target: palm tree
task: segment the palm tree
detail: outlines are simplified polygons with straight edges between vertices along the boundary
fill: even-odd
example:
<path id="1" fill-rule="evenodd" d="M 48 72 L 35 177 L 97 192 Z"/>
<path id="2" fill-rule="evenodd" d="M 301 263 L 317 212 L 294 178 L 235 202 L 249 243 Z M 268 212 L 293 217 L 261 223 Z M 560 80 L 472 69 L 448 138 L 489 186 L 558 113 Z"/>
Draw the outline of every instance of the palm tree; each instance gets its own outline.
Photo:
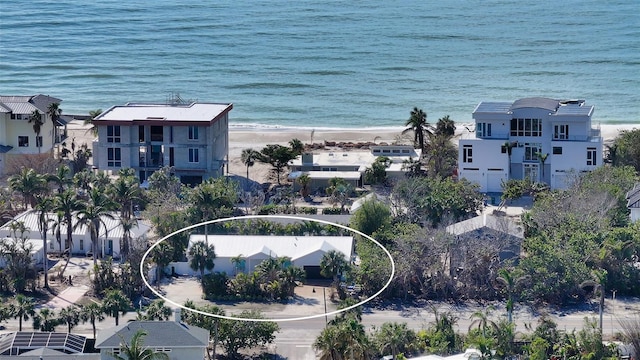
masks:
<path id="1" fill-rule="evenodd" d="M 508 162 L 507 166 L 508 172 L 508 179 L 512 178 L 511 177 L 511 162 L 512 150 L 516 145 L 516 143 L 513 143 L 509 141 L 506 141 L 502 146 L 504 149 L 508 157 Z"/>
<path id="2" fill-rule="evenodd" d="M 339 287 L 339 281 L 338 276 L 343 272 L 349 268 L 349 264 L 342 253 L 336 250 L 331 250 L 326 253 L 323 256 L 320 263 L 321 275 L 328 278 L 332 278 L 334 286 Z"/>
<path id="3" fill-rule="evenodd" d="M 40 153 L 42 144 L 42 142 L 38 140 L 40 136 L 41 128 L 44 123 L 44 120 L 42 119 L 42 115 L 37 109 L 32 112 L 32 113 L 29 117 L 29 118 L 28 122 L 33 124 L 33 128 L 34 132 L 36 135 L 36 146 L 38 149 L 38 153 Z"/>
<path id="4" fill-rule="evenodd" d="M 507 294 L 507 301 L 506 306 L 508 318 L 508 322 L 512 324 L 512 316 L 515 303 L 514 294 L 518 286 L 519 286 L 529 278 L 527 276 L 523 276 L 518 278 L 514 278 L 512 272 L 503 268 L 498 271 L 498 276 L 496 280 L 505 290 Z"/>
<path id="5" fill-rule="evenodd" d="M 249 168 L 255 165 L 255 162 L 258 161 L 260 153 L 250 148 L 245 148 L 247 149 L 243 149 L 241 155 L 241 159 L 242 163 L 246 166 L 247 175 L 246 176 L 248 180 L 249 178 Z"/>
<path id="6" fill-rule="evenodd" d="M 159 288 L 164 268 L 170 264 L 173 260 L 173 256 L 174 250 L 170 243 L 164 241 L 154 247 L 150 254 L 152 260 L 156 265 L 156 282 Z"/>
<path id="7" fill-rule="evenodd" d="M 301 187 L 300 192 L 301 196 L 306 199 L 309 195 L 310 191 L 309 190 L 309 184 L 311 183 L 311 179 L 309 175 L 307 174 L 301 174 L 296 180 Z"/>
<path id="8" fill-rule="evenodd" d="M 56 195 L 54 199 L 54 211 L 62 213 L 67 232 L 67 235 L 65 245 L 65 250 L 68 249 L 69 253 L 71 253 L 73 241 L 72 235 L 73 231 L 73 217 L 78 210 L 82 209 L 82 203 L 78 199 L 74 191 L 70 189 L 68 189 L 63 192 Z"/>
<path id="9" fill-rule="evenodd" d="M 36 205 L 36 209 L 38 212 L 38 226 L 40 231 L 42 235 L 43 242 L 44 274 L 44 287 L 48 289 L 49 288 L 48 277 L 49 265 L 48 267 L 47 240 L 47 235 L 49 228 L 49 223 L 53 221 L 53 219 L 49 218 L 49 213 L 53 210 L 54 206 L 54 202 L 52 198 L 48 196 L 43 197 L 39 197 Z"/>
<path id="10" fill-rule="evenodd" d="M 119 314 L 125 315 L 131 307 L 131 303 L 121 290 L 115 290 L 107 290 L 105 296 L 103 300 L 102 307 L 105 313 L 115 318 L 115 325 L 118 326 L 119 322 Z"/>
<path id="11" fill-rule="evenodd" d="M 102 113 L 102 109 L 98 109 L 90 111 L 89 112 L 89 118 L 88 118 L 84 121 L 84 125 L 90 125 L 90 127 L 87 131 L 87 132 L 91 132 L 94 136 L 98 135 L 97 127 L 93 124 L 93 120 Z"/>
<path id="12" fill-rule="evenodd" d="M 600 334 L 602 334 L 603 320 L 603 313 L 605 296 L 605 292 L 607 277 L 607 271 L 603 269 L 599 271 L 594 270 L 593 275 L 593 280 L 587 280 L 581 283 L 580 286 L 583 289 L 593 289 L 593 293 L 599 293 L 599 326 Z"/>
<path id="13" fill-rule="evenodd" d="M 318 360 L 341 360 L 343 359 L 341 351 L 342 346 L 342 335 L 338 326 L 328 326 L 322 331 L 313 344 L 313 348 L 320 352 Z"/>
<path id="14" fill-rule="evenodd" d="M 83 322 L 89 321 L 92 325 L 94 340 L 96 337 L 96 321 L 102 322 L 105 319 L 104 314 L 104 310 L 102 306 L 95 302 L 91 302 L 83 307 L 80 313 L 80 317 Z"/>
<path id="15" fill-rule="evenodd" d="M 471 332 L 473 328 L 477 327 L 478 330 L 480 330 L 483 337 L 487 337 L 487 329 L 490 327 L 495 330 L 497 328 L 497 324 L 489 318 L 490 314 L 494 307 L 488 306 L 484 311 L 480 310 L 476 311 L 471 315 L 470 319 L 473 319 L 469 326 L 469 332 Z"/>
<path id="16" fill-rule="evenodd" d="M 406 323 L 394 323 L 385 322 L 375 336 L 378 343 L 378 349 L 382 354 L 390 350 L 394 360 L 401 353 L 408 352 L 409 348 L 416 338 L 415 332 L 408 328 Z"/>
<path id="17" fill-rule="evenodd" d="M 54 332 L 57 325 L 59 325 L 58 319 L 54 311 L 48 308 L 42 308 L 38 313 L 33 316 L 33 329 L 45 332 Z"/>
<path id="18" fill-rule="evenodd" d="M 130 219 L 133 214 L 133 205 L 136 200 L 140 200 L 142 196 L 137 177 L 124 176 L 120 176 L 113 184 L 110 188 L 111 193 L 115 202 L 120 204 L 120 218 Z"/>
<path id="19" fill-rule="evenodd" d="M 546 181 L 544 179 L 545 174 L 544 171 L 545 163 L 549 155 L 549 153 L 536 152 L 535 155 L 539 160 L 541 164 L 542 170 L 542 182 Z"/>
<path id="20" fill-rule="evenodd" d="M 122 241 L 121 246 L 121 250 L 122 260 L 126 263 L 130 250 L 131 232 L 134 228 L 138 226 L 138 220 L 135 218 L 120 218 L 120 224 L 123 232 L 121 240 Z"/>
<path id="21" fill-rule="evenodd" d="M 289 141 L 289 145 L 295 156 L 297 156 L 301 154 L 304 150 L 304 145 L 301 140 L 295 138 Z"/>
<path id="22" fill-rule="evenodd" d="M 34 169 L 23 167 L 19 173 L 9 177 L 8 181 L 9 187 L 12 191 L 21 193 L 23 197 L 23 209 L 27 209 L 29 205 L 35 205 L 35 196 L 47 190 L 46 181 L 44 176 L 36 172 Z"/>
<path id="23" fill-rule="evenodd" d="M 455 135 L 456 126 L 454 121 L 450 118 L 448 114 L 442 118 L 440 118 L 436 124 L 435 135 L 447 137 L 445 138 L 450 139 Z"/>
<path id="24" fill-rule="evenodd" d="M 62 113 L 62 109 L 59 106 L 60 104 L 56 102 L 49 104 L 48 109 L 47 107 L 47 112 L 51 119 L 53 127 L 52 136 L 52 145 L 56 143 L 57 127 L 57 123 Z"/>
<path id="25" fill-rule="evenodd" d="M 305 271 L 302 268 L 294 266 L 289 266 L 284 269 L 280 272 L 280 276 L 281 282 L 288 296 L 293 296 L 294 294 L 295 287 L 298 286 L 298 282 L 301 282 L 305 279 L 306 275 Z"/>
<path id="26" fill-rule="evenodd" d="M 405 122 L 405 126 L 409 127 L 402 132 L 403 135 L 412 131 L 414 135 L 414 142 L 424 153 L 425 143 L 425 133 L 432 133 L 431 126 L 427 121 L 427 114 L 421 109 L 414 107 L 410 114 L 410 118 Z"/>
<path id="27" fill-rule="evenodd" d="M 238 275 L 238 271 L 244 272 L 246 260 L 242 254 L 240 254 L 236 256 L 231 258 L 230 261 L 234 266 L 234 275 Z"/>
<path id="28" fill-rule="evenodd" d="M 100 229 L 103 225 L 105 229 L 105 235 L 108 230 L 104 221 L 103 218 L 114 219 L 114 216 L 109 212 L 115 208 L 115 202 L 114 202 L 102 192 L 97 189 L 92 189 L 89 195 L 90 201 L 83 208 L 78 211 L 78 224 L 83 224 L 87 225 L 90 231 L 90 235 L 92 244 L 92 252 L 94 265 L 97 265 L 97 254 L 99 250 L 98 245 L 99 241 Z"/>
<path id="29" fill-rule="evenodd" d="M 55 183 L 57 186 L 57 192 L 62 193 L 66 187 L 72 184 L 71 169 L 66 165 L 64 164 L 57 167 L 55 174 L 48 174 L 46 177 L 47 181 Z"/>
<path id="30" fill-rule="evenodd" d="M 17 294 L 15 303 L 10 305 L 10 312 L 13 318 L 17 318 L 19 321 L 19 331 L 22 331 L 22 324 L 23 320 L 29 320 L 29 316 L 35 316 L 35 303 L 33 299 L 22 294 Z"/>
<path id="31" fill-rule="evenodd" d="M 214 261 L 216 257 L 215 250 L 213 245 L 208 245 L 203 241 L 195 242 L 189 250 L 188 254 L 190 258 L 190 268 L 196 271 L 200 271 L 200 277 L 203 278 L 205 269 L 211 271 L 214 267 Z"/>
<path id="32" fill-rule="evenodd" d="M 154 321 L 166 321 L 170 319 L 173 313 L 172 308 L 165 305 L 165 301 L 161 299 L 157 299 L 150 303 L 145 310 L 145 313 L 138 312 L 137 320 Z"/>
<path id="33" fill-rule="evenodd" d="M 79 309 L 75 305 L 71 305 L 61 310 L 58 316 L 58 320 L 62 323 L 67 325 L 68 333 L 71 333 L 72 329 L 80 322 L 81 318 L 81 313 Z"/>
<path id="34" fill-rule="evenodd" d="M 144 329 L 139 329 L 132 335 L 130 342 L 127 342 L 122 336 L 121 339 L 120 350 L 118 354 L 108 352 L 108 355 L 117 360 L 170 360 L 169 356 L 163 352 L 157 352 L 150 348 L 144 346 L 144 338 L 148 334 Z"/>

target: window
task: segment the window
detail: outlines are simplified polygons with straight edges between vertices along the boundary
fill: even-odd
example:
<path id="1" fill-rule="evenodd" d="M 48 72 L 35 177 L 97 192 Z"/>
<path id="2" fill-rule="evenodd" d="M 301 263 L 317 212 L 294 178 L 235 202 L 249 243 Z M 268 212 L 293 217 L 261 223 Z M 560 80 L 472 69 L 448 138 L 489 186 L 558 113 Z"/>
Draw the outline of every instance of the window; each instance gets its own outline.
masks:
<path id="1" fill-rule="evenodd" d="M 569 126 L 570 125 L 567 124 L 563 125 L 554 125 L 554 137 L 553 135 L 554 140 L 564 140 L 568 139 L 569 131 Z"/>
<path id="2" fill-rule="evenodd" d="M 188 129 L 188 139 L 191 140 L 196 140 L 199 138 L 198 127 L 196 126 L 189 126 Z"/>
<path id="3" fill-rule="evenodd" d="M 473 154 L 473 150 L 471 145 L 464 145 L 463 148 L 463 162 L 465 163 L 469 163 L 473 162 L 472 160 Z"/>
<path id="4" fill-rule="evenodd" d="M 478 123 L 476 126 L 476 136 L 479 137 L 491 137 L 492 128 L 492 124 L 490 123 Z"/>
<path id="5" fill-rule="evenodd" d="M 120 126 L 108 125 L 107 128 L 107 142 L 110 143 L 120 143 L 121 141 L 120 137 L 121 135 L 120 130 Z"/>
<path id="6" fill-rule="evenodd" d="M 84 239 L 80 239 L 79 243 L 79 247 L 80 251 L 84 251 Z"/>
<path id="7" fill-rule="evenodd" d="M 562 153 L 562 147 L 553 147 L 552 152 L 555 155 L 561 155 Z"/>
<path id="8" fill-rule="evenodd" d="M 542 119 L 511 119 L 511 136 L 525 136 L 538 137 L 542 136 Z"/>
<path id="9" fill-rule="evenodd" d="M 29 147 L 29 137 L 27 136 L 18 136 L 18 146 L 21 147 Z"/>
<path id="10" fill-rule="evenodd" d="M 541 153 L 541 145 L 536 143 L 525 143 L 525 155 L 524 160 L 527 161 L 538 161 L 538 158 L 537 153 Z"/>
<path id="11" fill-rule="evenodd" d="M 12 113 L 11 115 L 11 119 L 14 120 L 28 120 L 30 115 L 28 114 L 16 114 Z"/>
<path id="12" fill-rule="evenodd" d="M 597 153 L 596 148 L 587 148 L 587 165 L 592 166 L 596 166 L 597 164 Z"/>
<path id="13" fill-rule="evenodd" d="M 189 162 L 192 163 L 198 163 L 199 161 L 199 149 L 195 148 L 190 148 L 189 151 Z"/>
<path id="14" fill-rule="evenodd" d="M 120 167 L 122 166 L 121 159 L 121 148 L 109 148 L 107 149 L 108 161 L 107 166 L 110 167 Z"/>
<path id="15" fill-rule="evenodd" d="M 41 144 L 43 144 L 43 140 L 42 136 L 36 136 L 36 147 L 40 147 L 44 146 Z"/>

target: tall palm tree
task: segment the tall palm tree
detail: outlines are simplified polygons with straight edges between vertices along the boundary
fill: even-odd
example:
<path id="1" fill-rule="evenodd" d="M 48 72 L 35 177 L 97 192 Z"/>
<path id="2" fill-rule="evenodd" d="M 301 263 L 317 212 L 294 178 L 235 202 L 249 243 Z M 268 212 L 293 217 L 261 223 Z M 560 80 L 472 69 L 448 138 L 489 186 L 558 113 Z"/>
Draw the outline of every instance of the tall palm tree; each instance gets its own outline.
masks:
<path id="1" fill-rule="evenodd" d="M 48 277 L 49 266 L 48 265 L 48 257 L 47 250 L 48 252 L 47 241 L 47 235 L 50 228 L 49 224 L 54 220 L 48 216 L 54 207 L 54 199 L 48 196 L 44 196 L 42 197 L 38 197 L 36 208 L 38 212 L 38 226 L 42 236 L 43 244 L 43 251 L 44 265 L 43 263 L 44 271 L 44 287 L 48 289 L 49 288 Z"/>
<path id="2" fill-rule="evenodd" d="M 160 288 L 160 281 L 162 278 L 163 271 L 165 267 L 169 265 L 173 260 L 173 256 L 174 250 L 171 244 L 165 241 L 154 247 L 150 254 L 151 259 L 156 265 L 156 283 Z"/>
<path id="3" fill-rule="evenodd" d="M 190 258 L 190 268 L 196 271 L 200 271 L 200 277 L 203 278 L 205 269 L 211 271 L 214 267 L 214 261 L 216 257 L 215 250 L 213 245 L 208 245 L 203 241 L 195 242 L 189 250 L 188 254 Z"/>
<path id="4" fill-rule="evenodd" d="M 112 185 L 110 188 L 110 193 L 112 194 L 114 201 L 120 205 L 120 218 L 130 219 L 133 214 L 133 205 L 136 200 L 140 200 L 142 196 L 138 180 L 136 177 L 124 176 L 120 176 Z"/>
<path id="5" fill-rule="evenodd" d="M 56 102 L 49 104 L 48 109 L 47 107 L 47 112 L 51 119 L 53 127 L 52 136 L 52 145 L 56 143 L 57 127 L 57 123 L 62 113 L 62 109 L 59 106 L 60 104 Z"/>
<path id="6" fill-rule="evenodd" d="M 103 218 L 114 219 L 114 216 L 109 212 L 115 208 L 115 203 L 101 191 L 97 189 L 92 189 L 89 195 L 89 200 L 87 204 L 78 211 L 78 224 L 84 224 L 89 228 L 92 245 L 92 252 L 94 265 L 97 265 L 97 254 L 99 250 L 98 244 L 101 226 L 104 226 L 105 230 L 105 237 L 108 230 L 104 221 Z"/>
<path id="7" fill-rule="evenodd" d="M 602 334 L 603 324 L 603 313 L 605 296 L 605 292 L 607 277 L 607 271 L 603 269 L 601 270 L 595 270 L 593 273 L 593 280 L 587 280 L 581 283 L 580 287 L 585 290 L 591 288 L 594 294 L 598 292 L 599 302 L 599 326 L 600 334 Z"/>
<path id="8" fill-rule="evenodd" d="M 62 309 L 58 315 L 58 319 L 62 324 L 66 324 L 67 326 L 68 333 L 71 333 L 72 329 L 80 322 L 81 318 L 81 313 L 79 309 L 74 305 L 72 305 Z"/>
<path id="9" fill-rule="evenodd" d="M 258 161 L 260 153 L 250 148 L 245 148 L 247 149 L 243 149 L 241 155 L 241 159 L 242 163 L 246 166 L 247 175 L 246 176 L 248 180 L 249 178 L 249 168 L 255 165 L 255 162 Z"/>
<path id="10" fill-rule="evenodd" d="M 10 312 L 13 318 L 17 318 L 19 321 L 19 331 L 22 331 L 22 324 L 23 320 L 29 320 L 29 317 L 35 315 L 35 303 L 33 299 L 22 294 L 17 294 L 16 298 L 14 303 L 10 305 Z"/>
<path id="11" fill-rule="evenodd" d="M 45 177 L 34 170 L 34 169 L 23 167 L 18 174 L 12 175 L 8 180 L 9 188 L 15 192 L 21 193 L 23 197 L 23 209 L 27 209 L 29 205 L 33 206 L 35 203 L 35 196 L 46 191 L 47 189 Z"/>
<path id="12" fill-rule="evenodd" d="M 163 352 L 157 352 L 150 348 L 144 346 L 144 339 L 148 334 L 144 329 L 139 329 L 134 333 L 129 342 L 121 337 L 120 351 L 119 354 L 111 353 L 107 354 L 117 360 L 170 360 L 169 356 Z"/>
<path id="13" fill-rule="evenodd" d="M 479 310 L 473 313 L 470 318 L 474 321 L 472 321 L 469 326 L 469 333 L 473 329 L 477 327 L 478 330 L 480 330 L 483 337 L 487 337 L 487 329 L 490 327 L 495 330 L 497 328 L 497 324 L 489 318 L 492 310 L 494 308 L 490 306 L 483 310 Z"/>
<path id="14" fill-rule="evenodd" d="M 507 301 L 506 306 L 508 318 L 508 322 L 512 324 L 512 318 L 515 302 L 514 298 L 517 287 L 523 284 L 528 278 L 527 276 L 523 276 L 518 278 L 514 278 L 513 273 L 508 270 L 503 268 L 503 269 L 498 270 L 498 276 L 496 280 L 505 290 L 507 294 Z"/>
<path id="15" fill-rule="evenodd" d="M 401 353 L 407 352 L 412 344 L 415 340 L 415 332 L 408 328 L 406 323 L 385 322 L 375 336 L 378 343 L 379 350 L 382 354 L 390 350 L 394 360 Z"/>
<path id="16" fill-rule="evenodd" d="M 424 153 L 425 143 L 425 133 L 432 133 L 431 125 L 427 121 L 427 114 L 421 109 L 414 107 L 410 114 L 410 118 L 405 122 L 405 126 L 409 127 L 403 131 L 402 134 L 413 132 L 414 136 L 414 142 Z"/>
<path id="17" fill-rule="evenodd" d="M 138 220 L 135 218 L 129 218 L 129 219 L 120 217 L 119 222 L 123 232 L 121 240 L 121 252 L 122 259 L 125 263 L 130 252 L 131 240 L 131 231 L 138 226 Z"/>
<path id="18" fill-rule="evenodd" d="M 54 311 L 48 308 L 43 308 L 33 316 L 33 329 L 45 332 L 54 332 L 57 325 L 59 325 L 58 319 Z"/>
<path id="19" fill-rule="evenodd" d="M 71 171 L 68 165 L 63 164 L 58 166 L 55 174 L 48 174 L 46 177 L 47 181 L 53 183 L 57 185 L 57 192 L 62 193 L 65 189 L 67 187 L 72 184 Z"/>
<path id="20" fill-rule="evenodd" d="M 301 196 L 305 199 L 309 196 L 310 191 L 309 190 L 309 184 L 311 183 L 311 179 L 309 175 L 307 174 L 301 174 L 296 180 L 301 187 L 300 192 Z"/>
<path id="21" fill-rule="evenodd" d="M 33 128 L 34 132 L 36 135 L 36 146 L 38 149 L 38 153 L 40 153 L 41 149 L 42 143 L 37 140 L 40 136 L 42 125 L 44 124 L 44 120 L 42 119 L 42 115 L 36 108 L 29 117 L 28 122 L 33 124 Z"/>
<path id="22" fill-rule="evenodd" d="M 304 145 L 301 140 L 295 138 L 289 141 L 289 145 L 295 156 L 297 156 L 301 154 L 304 150 Z"/>
<path id="23" fill-rule="evenodd" d="M 93 336 L 95 340 L 96 337 L 96 321 L 100 322 L 105 319 L 104 315 L 104 311 L 103 307 L 99 304 L 94 302 L 92 302 L 83 307 L 80 313 L 80 317 L 83 322 L 89 321 L 91 323 L 93 331 Z"/>
<path id="24" fill-rule="evenodd" d="M 73 221 L 73 216 L 83 207 L 82 203 L 78 200 L 74 191 L 70 189 L 68 189 L 63 192 L 55 195 L 54 201 L 55 205 L 53 210 L 62 214 L 63 214 L 64 223 L 66 226 L 66 232 L 65 251 L 68 251 L 67 261 L 60 275 L 62 278 L 71 257 L 73 242 L 73 236 L 72 238 L 74 224 Z"/>
<path id="25" fill-rule="evenodd" d="M 445 136 L 447 139 L 451 139 L 455 134 L 456 127 L 455 122 L 451 119 L 449 115 L 447 115 L 437 120 L 439 121 L 436 124 L 435 135 L 441 136 Z"/>
<path id="26" fill-rule="evenodd" d="M 342 341 L 343 341 L 341 332 L 338 326 L 328 326 L 322 331 L 313 344 L 313 348 L 320 352 L 318 359 L 321 360 L 342 360 L 343 358 L 341 350 L 343 346 Z"/>
<path id="27" fill-rule="evenodd" d="M 335 250 L 331 250 L 326 253 L 323 256 L 320 263 L 321 275 L 333 279 L 334 286 L 339 287 L 339 281 L 338 276 L 349 267 L 349 264 L 342 253 Z"/>
<path id="28" fill-rule="evenodd" d="M 120 314 L 125 315 L 132 306 L 130 301 L 124 294 L 121 290 L 107 290 L 105 296 L 103 300 L 102 307 L 105 313 L 115 318 L 115 325 L 118 326 L 119 322 L 119 318 Z"/>

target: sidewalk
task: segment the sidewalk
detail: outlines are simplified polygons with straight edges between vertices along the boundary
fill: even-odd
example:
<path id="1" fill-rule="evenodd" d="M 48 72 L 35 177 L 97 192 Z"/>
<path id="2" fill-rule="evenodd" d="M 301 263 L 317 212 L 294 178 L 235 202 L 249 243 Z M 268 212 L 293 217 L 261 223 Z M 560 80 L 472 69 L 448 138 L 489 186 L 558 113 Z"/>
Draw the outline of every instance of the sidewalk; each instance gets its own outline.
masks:
<path id="1" fill-rule="evenodd" d="M 75 303 L 86 294 L 90 287 L 83 285 L 69 287 L 56 296 L 47 303 L 35 308 L 48 308 L 54 310 L 59 310 L 67 307 Z"/>

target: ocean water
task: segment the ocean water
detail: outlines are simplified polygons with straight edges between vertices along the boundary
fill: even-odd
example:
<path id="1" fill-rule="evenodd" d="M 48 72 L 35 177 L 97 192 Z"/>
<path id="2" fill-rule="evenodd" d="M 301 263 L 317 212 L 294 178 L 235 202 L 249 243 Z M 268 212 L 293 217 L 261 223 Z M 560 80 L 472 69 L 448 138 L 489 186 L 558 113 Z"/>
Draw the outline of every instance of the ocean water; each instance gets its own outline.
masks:
<path id="1" fill-rule="evenodd" d="M 460 123 L 471 121 L 471 113 L 478 101 L 508 101 L 531 96 L 585 99 L 596 107 L 593 120 L 604 124 L 640 123 L 640 4 L 639 0 L 489 1 L 435 1 L 413 0 L 396 1 L 224 0 L 208 1 L 160 0 L 149 1 L 17 0 L 0 2 L 0 95 L 45 93 L 62 99 L 63 113 L 83 113 L 132 101 L 165 102 L 175 93 L 185 100 L 234 103 L 231 126 L 304 127 L 375 127 L 402 126 L 414 105 L 426 111 L 430 123 L 447 114 Z"/>

